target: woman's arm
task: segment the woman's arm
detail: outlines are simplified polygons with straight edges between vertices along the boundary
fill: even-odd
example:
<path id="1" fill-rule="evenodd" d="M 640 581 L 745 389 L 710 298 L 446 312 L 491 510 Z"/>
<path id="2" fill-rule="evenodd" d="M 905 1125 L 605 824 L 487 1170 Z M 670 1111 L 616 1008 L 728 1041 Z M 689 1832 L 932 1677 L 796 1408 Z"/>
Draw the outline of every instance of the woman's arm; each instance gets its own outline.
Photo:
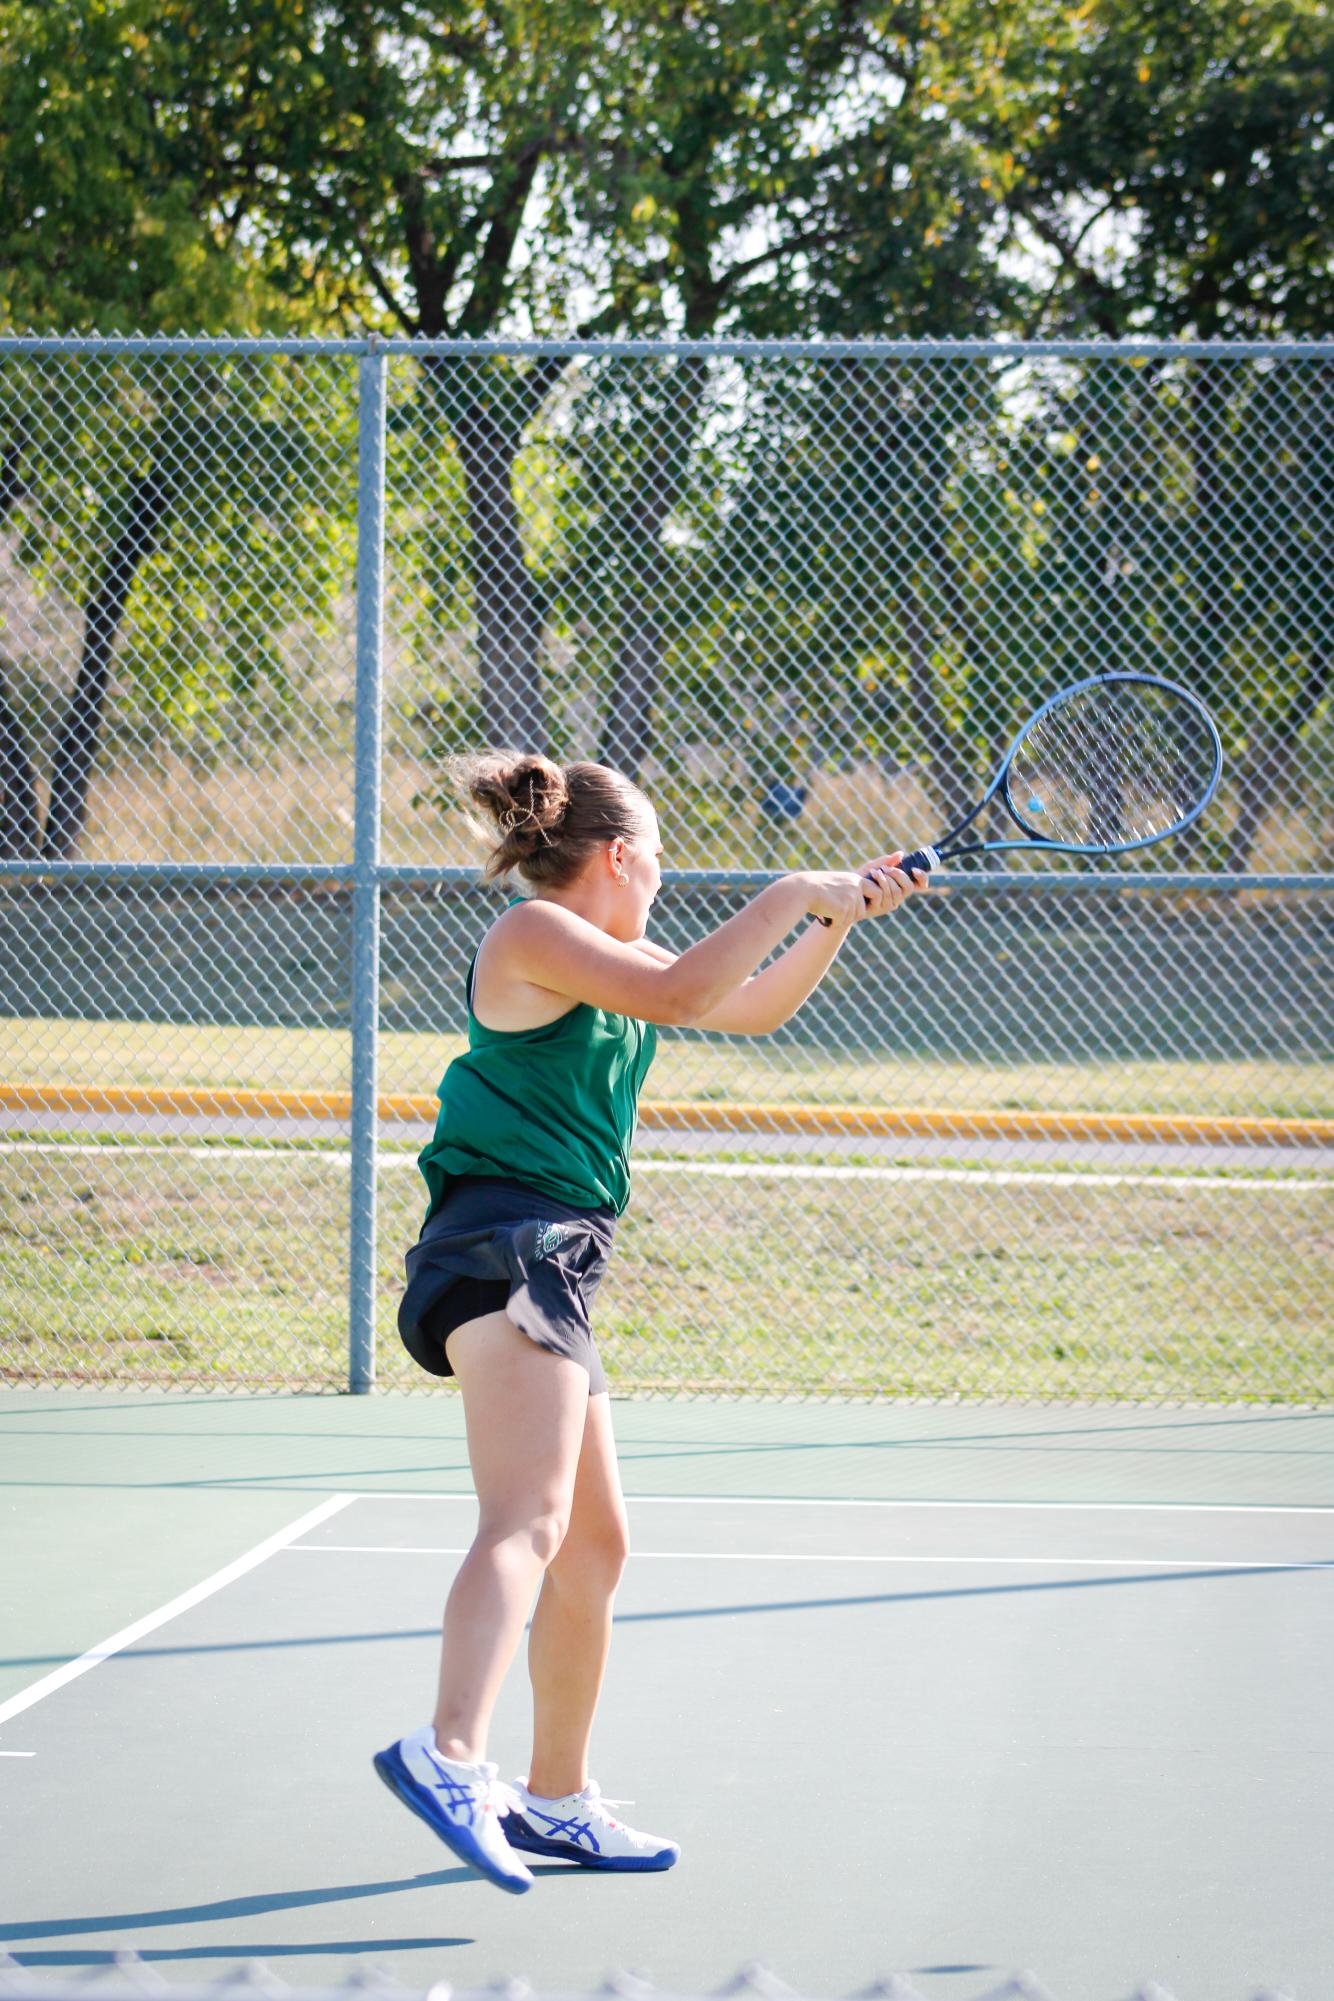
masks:
<path id="1" fill-rule="evenodd" d="M 738 913 L 679 956 L 662 959 L 612 937 L 562 905 L 539 897 L 514 907 L 494 929 L 488 945 L 494 971 L 569 998 L 664 1025 L 695 1025 L 738 988 L 805 914 L 831 918 L 830 939 L 839 939 L 865 908 L 866 884 L 852 871 L 788 875 L 768 885 Z"/>
<path id="2" fill-rule="evenodd" d="M 824 927 L 814 922 L 771 965 L 750 976 L 691 1026 L 708 1030 L 749 1035 L 767 1034 L 790 1018 L 816 988 L 841 948 L 849 927 Z M 858 874 L 877 891 L 873 897 L 865 898 L 864 918 L 892 913 L 917 885 L 896 868 L 900 853 L 864 864 Z M 673 955 L 663 947 L 642 939 L 637 948 L 664 966 L 673 963 Z"/>
<path id="3" fill-rule="evenodd" d="M 794 1015 L 820 982 L 838 954 L 848 934 L 812 922 L 779 957 L 736 989 L 694 1026 L 715 1031 L 749 1035 L 769 1034 Z"/>

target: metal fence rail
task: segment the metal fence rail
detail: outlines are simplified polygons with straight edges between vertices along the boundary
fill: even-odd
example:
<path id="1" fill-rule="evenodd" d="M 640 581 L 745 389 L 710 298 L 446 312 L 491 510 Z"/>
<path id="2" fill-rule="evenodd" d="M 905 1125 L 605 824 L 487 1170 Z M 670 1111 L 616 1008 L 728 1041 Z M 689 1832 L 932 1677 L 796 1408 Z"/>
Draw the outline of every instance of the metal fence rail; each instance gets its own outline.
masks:
<path id="1" fill-rule="evenodd" d="M 461 1024 L 461 972 L 490 911 L 464 827 L 442 795 L 441 757 L 484 740 L 537 745 L 637 772 L 658 805 L 670 866 L 654 927 L 678 948 L 782 868 L 843 863 L 930 835 L 973 790 L 1024 711 L 1061 681 L 1105 665 L 1169 673 L 1205 695 L 1225 732 L 1225 791 L 1160 869 L 972 871 L 888 923 L 859 930 L 802 1016 L 767 1040 L 666 1034 L 648 1089 L 637 1192 L 601 1302 L 603 1346 L 623 1390 L 1327 1400 L 1334 1392 L 1327 1174 L 1334 1128 L 1334 987 L 1327 849 L 1333 812 L 1334 343 L 1208 345 L 100 341 L 0 339 L 0 1122 L 0 1288 L 9 1379 L 367 1387 L 412 1380 L 392 1334 L 394 1288 L 422 1206 L 411 1155 Z"/>

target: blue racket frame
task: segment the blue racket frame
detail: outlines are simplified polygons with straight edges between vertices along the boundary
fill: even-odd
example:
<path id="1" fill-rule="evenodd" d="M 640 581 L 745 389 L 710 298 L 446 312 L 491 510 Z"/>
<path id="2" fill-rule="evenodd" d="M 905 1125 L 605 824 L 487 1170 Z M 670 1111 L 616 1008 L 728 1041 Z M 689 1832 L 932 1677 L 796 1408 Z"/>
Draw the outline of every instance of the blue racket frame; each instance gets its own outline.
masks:
<path id="1" fill-rule="evenodd" d="M 969 813 L 938 839 L 934 846 L 921 848 L 904 857 L 901 868 L 933 872 L 944 861 L 971 854 L 1009 852 L 1028 849 L 1087 856 L 1111 855 L 1136 851 L 1183 832 L 1196 822 L 1215 796 L 1221 778 L 1223 755 L 1220 734 L 1206 705 L 1189 690 L 1165 678 L 1144 673 L 1118 672 L 1092 676 L 1058 691 L 1036 710 L 1015 736 L 991 784 Z M 1046 714 L 1077 694 L 1120 684 L 1155 687 L 1191 706 L 1203 724 L 1214 749 L 1213 768 L 1207 784 L 1191 810 L 1177 822 L 1158 833 L 1121 842 L 1080 844 L 1058 840 L 1031 830 L 1009 792 L 1009 781 L 1014 760 L 1025 739 Z M 1023 832 L 1023 839 L 972 842 L 959 846 L 948 846 L 999 796 L 1008 815 Z"/>

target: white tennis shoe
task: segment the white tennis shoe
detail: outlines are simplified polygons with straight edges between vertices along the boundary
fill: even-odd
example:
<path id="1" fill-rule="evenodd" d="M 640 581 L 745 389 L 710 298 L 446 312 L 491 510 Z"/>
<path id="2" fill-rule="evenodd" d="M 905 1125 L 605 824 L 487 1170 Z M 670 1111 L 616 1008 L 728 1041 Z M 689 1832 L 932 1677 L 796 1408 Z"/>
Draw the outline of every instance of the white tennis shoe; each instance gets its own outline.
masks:
<path id="1" fill-rule="evenodd" d="M 502 1817 L 520 1804 L 517 1794 L 498 1779 L 498 1766 L 488 1762 L 467 1763 L 446 1758 L 437 1750 L 433 1728 L 428 1724 L 374 1756 L 374 1767 L 385 1784 L 446 1843 L 457 1856 L 503 1890 L 519 1895 L 532 1887 L 534 1878 L 509 1845 L 502 1830 Z"/>
<path id="2" fill-rule="evenodd" d="M 530 1794 L 525 1779 L 508 1789 L 516 1802 L 500 1823 L 511 1848 L 531 1855 L 572 1861 L 586 1868 L 614 1871 L 658 1871 L 672 1867 L 680 1857 L 679 1845 L 669 1840 L 638 1831 L 613 1818 L 608 1808 L 634 1803 L 605 1799 L 596 1783 L 591 1781 L 582 1791 L 553 1801 Z"/>

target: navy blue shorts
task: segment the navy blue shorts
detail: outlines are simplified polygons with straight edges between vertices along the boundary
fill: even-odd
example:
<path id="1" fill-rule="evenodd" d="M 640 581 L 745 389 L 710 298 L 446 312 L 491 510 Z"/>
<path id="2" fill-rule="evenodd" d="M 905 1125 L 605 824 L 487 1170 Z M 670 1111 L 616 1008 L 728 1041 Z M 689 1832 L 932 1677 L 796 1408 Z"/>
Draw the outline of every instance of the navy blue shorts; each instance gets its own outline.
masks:
<path id="1" fill-rule="evenodd" d="M 579 1209 L 516 1182 L 477 1177 L 456 1180 L 406 1256 L 407 1286 L 398 1310 L 398 1328 L 405 1347 L 422 1368 L 443 1378 L 454 1374 L 447 1353 L 448 1335 L 464 1322 L 501 1309 L 536 1345 L 579 1362 L 589 1373 L 590 1395 L 608 1388 L 589 1322 L 593 1299 L 609 1261 L 616 1218 L 611 1208 Z"/>

